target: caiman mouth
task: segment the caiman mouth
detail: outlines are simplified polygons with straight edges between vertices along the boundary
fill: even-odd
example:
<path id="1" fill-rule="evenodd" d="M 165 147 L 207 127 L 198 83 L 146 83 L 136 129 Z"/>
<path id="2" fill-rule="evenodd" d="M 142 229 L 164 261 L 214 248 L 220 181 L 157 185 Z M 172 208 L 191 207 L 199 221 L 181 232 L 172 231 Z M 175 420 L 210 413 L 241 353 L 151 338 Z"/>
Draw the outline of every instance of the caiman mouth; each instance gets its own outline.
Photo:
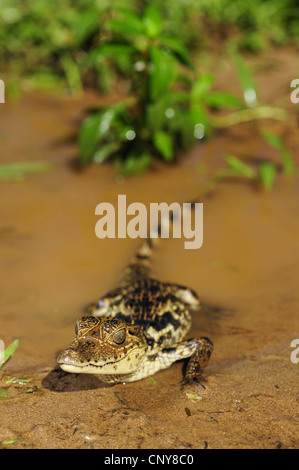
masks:
<path id="1" fill-rule="evenodd" d="M 68 360 L 69 359 L 64 360 L 59 358 L 58 356 L 57 362 L 61 365 L 69 366 L 74 367 L 78 367 L 79 369 L 83 369 L 87 367 L 95 367 L 100 369 L 104 367 L 112 364 L 116 364 L 122 360 L 126 358 L 124 357 L 122 358 L 112 362 L 107 362 L 102 365 L 97 364 L 92 362 L 83 364 L 77 363 L 74 361 L 73 363 L 72 359 Z"/>
<path id="2" fill-rule="evenodd" d="M 137 365 L 133 358 L 131 361 L 131 354 L 139 349 L 136 347 L 131 350 L 127 355 L 120 358 L 114 361 L 106 362 L 102 364 L 98 364 L 94 362 L 85 362 L 81 365 L 76 358 L 72 357 L 72 351 L 75 355 L 77 352 L 70 350 L 66 350 L 58 356 L 57 361 L 62 369 L 67 372 L 74 373 L 90 373 L 99 374 L 101 369 L 105 369 L 105 373 L 113 373 L 115 374 L 124 373 L 125 371 L 120 368 L 118 371 L 118 367 L 122 362 L 130 366 L 125 368 L 127 374 L 136 369 L 139 363 L 139 359 Z"/>

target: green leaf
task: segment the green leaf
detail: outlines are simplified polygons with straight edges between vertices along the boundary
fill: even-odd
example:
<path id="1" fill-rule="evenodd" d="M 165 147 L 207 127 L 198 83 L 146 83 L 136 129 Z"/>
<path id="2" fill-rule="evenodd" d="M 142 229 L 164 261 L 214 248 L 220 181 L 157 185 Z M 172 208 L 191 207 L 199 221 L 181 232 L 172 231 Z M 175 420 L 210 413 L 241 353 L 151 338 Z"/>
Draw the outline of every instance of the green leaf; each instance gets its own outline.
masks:
<path id="1" fill-rule="evenodd" d="M 161 14 L 158 8 L 154 5 L 148 5 L 145 10 L 145 13 L 143 18 L 143 22 L 145 26 L 147 34 L 151 37 L 157 37 L 160 33 L 162 29 L 162 21 Z"/>
<path id="2" fill-rule="evenodd" d="M 168 98 L 167 94 L 163 96 L 147 106 L 146 111 L 146 124 L 149 130 L 154 133 L 155 132 L 162 127 L 166 120 L 165 112 L 168 106 Z"/>
<path id="3" fill-rule="evenodd" d="M 102 119 L 104 112 L 101 111 L 85 119 L 82 124 L 79 132 L 78 139 L 79 146 L 80 150 L 80 162 L 85 163 L 90 160 L 93 156 L 96 149 L 97 144 L 102 134 L 100 128 Z"/>
<path id="4" fill-rule="evenodd" d="M 157 99 L 159 95 L 161 95 L 167 92 L 176 75 L 176 70 L 175 70 L 172 56 L 168 53 L 155 46 L 151 46 L 151 52 L 152 68 L 150 76 L 150 93 L 152 99 Z"/>
<path id="5" fill-rule="evenodd" d="M 151 376 L 149 376 L 149 380 L 154 384 L 157 384 L 157 380 Z"/>
<path id="6" fill-rule="evenodd" d="M 20 340 L 16 339 L 4 350 L 3 359 L 2 364 L 0 361 L 0 369 L 14 353 L 18 346 Z"/>
<path id="7" fill-rule="evenodd" d="M 273 186 L 276 173 L 276 168 L 274 164 L 269 162 L 264 162 L 266 163 L 261 163 L 259 167 L 260 177 L 261 181 L 263 185 L 266 190 L 271 190 Z"/>
<path id="8" fill-rule="evenodd" d="M 0 399 L 4 399 L 8 398 L 8 393 L 6 389 L 2 388 L 0 388 Z"/>
<path id="9" fill-rule="evenodd" d="M 74 34 L 75 42 L 77 46 L 81 46 L 98 28 L 99 24 L 99 12 L 95 9 L 89 9 L 81 12 L 77 17 L 72 29 Z"/>
<path id="10" fill-rule="evenodd" d="M 125 160 L 117 159 L 115 161 L 115 167 L 125 175 L 142 174 L 146 170 L 151 160 L 151 155 L 147 153 L 144 153 L 140 155 L 131 154 L 127 155 Z"/>
<path id="11" fill-rule="evenodd" d="M 282 162 L 283 169 L 284 173 L 288 174 L 292 174 L 294 171 L 294 164 L 292 158 L 286 148 L 282 140 L 277 136 L 273 133 L 269 131 L 262 131 L 261 134 L 262 136 L 268 143 L 279 151 Z"/>
<path id="12" fill-rule="evenodd" d="M 202 124 L 205 126 L 209 125 L 208 124 L 208 118 L 206 110 L 204 106 L 200 104 L 192 104 L 190 105 L 189 114 L 191 119 L 192 125 L 192 133 L 193 131 L 193 127 L 198 124 Z"/>
<path id="13" fill-rule="evenodd" d="M 205 103 L 213 107 L 218 108 L 240 108 L 243 106 L 242 102 L 239 98 L 234 95 L 230 93 L 219 91 L 214 91 L 216 92 L 211 92 L 207 94 L 204 98 Z"/>
<path id="14" fill-rule="evenodd" d="M 225 160 L 228 164 L 230 170 L 231 170 L 236 174 L 244 176 L 250 179 L 252 179 L 256 178 L 256 174 L 255 170 L 241 161 L 241 160 L 234 156 L 227 156 Z"/>
<path id="15" fill-rule="evenodd" d="M 166 132 L 162 131 L 158 131 L 153 135 L 154 146 L 167 162 L 173 160 L 174 155 L 173 153 L 173 149 L 171 137 Z"/>
<path id="16" fill-rule="evenodd" d="M 50 162 L 40 161 L 34 161 L 30 162 L 22 162 L 10 164 L 0 165 L 0 180 L 7 181 L 20 181 L 24 179 L 26 173 L 30 173 L 37 172 L 47 171 L 53 168 L 53 166 Z"/>
<path id="17" fill-rule="evenodd" d="M 219 181 L 225 178 L 226 178 L 237 175 L 236 174 L 236 172 L 230 168 L 224 168 L 219 170 L 213 175 L 212 179 L 215 181 Z"/>
<path id="18" fill-rule="evenodd" d="M 194 145 L 195 139 L 194 134 L 195 126 L 198 122 L 194 116 L 191 112 L 187 113 L 182 113 L 178 114 L 177 118 L 174 123 L 175 129 L 179 135 L 181 140 L 181 145 L 183 149 L 187 149 L 193 142 Z"/>
<path id="19" fill-rule="evenodd" d="M 283 147 L 281 150 L 281 155 L 283 167 L 283 170 L 285 174 L 293 174 L 294 172 L 294 163 L 291 156 L 284 146 Z"/>
<path id="20" fill-rule="evenodd" d="M 264 139 L 272 146 L 280 150 L 283 145 L 283 144 L 280 138 L 273 133 L 269 131 L 262 131 L 261 134 Z"/>
<path id="21" fill-rule="evenodd" d="M 133 12 L 129 10 L 119 8 L 117 11 L 122 15 L 122 19 L 113 19 L 107 22 L 105 26 L 109 31 L 123 35 L 138 35 L 144 33 L 144 25 L 141 19 Z"/>
<path id="22" fill-rule="evenodd" d="M 68 85 L 70 90 L 74 93 L 78 92 L 82 92 L 83 88 L 81 77 L 80 67 L 72 57 L 68 55 L 63 55 L 60 60 L 62 67 L 63 67 L 66 79 Z"/>
<path id="23" fill-rule="evenodd" d="M 239 53 L 235 45 L 231 43 L 229 47 L 229 51 L 233 60 L 234 60 L 237 70 L 239 79 L 243 90 L 243 94 L 245 102 L 248 106 L 255 106 L 258 104 L 257 97 L 257 92 L 253 77 L 251 72 L 247 65 Z"/>
<path id="24" fill-rule="evenodd" d="M 113 58 L 118 59 L 120 55 L 121 56 L 125 55 L 130 56 L 133 52 L 137 51 L 136 50 L 132 45 L 123 43 L 106 43 L 108 44 L 104 44 L 99 48 L 91 53 L 91 54 L 88 61 L 89 63 L 93 63 L 97 61 L 100 57 L 107 58 Z"/>
<path id="25" fill-rule="evenodd" d="M 171 94 L 171 99 L 173 103 L 188 103 L 190 99 L 190 94 L 189 92 L 177 91 L 172 91 Z"/>
<path id="26" fill-rule="evenodd" d="M 170 36 L 164 36 L 164 35 L 159 38 L 161 44 L 169 48 L 172 53 L 177 57 L 182 64 L 188 66 L 191 70 L 195 70 L 190 56 L 188 51 L 184 45 L 178 38 Z"/>
<path id="27" fill-rule="evenodd" d="M 48 89 L 55 88 L 59 87 L 60 83 L 60 77 L 56 75 L 52 72 L 40 71 L 37 69 L 32 77 L 32 81 L 34 85 L 34 86 Z"/>
<path id="28" fill-rule="evenodd" d="M 195 80 L 190 94 L 190 98 L 192 103 L 197 103 L 201 101 L 206 95 L 207 93 L 210 89 L 214 80 L 213 75 L 208 73 L 201 76 Z"/>
<path id="29" fill-rule="evenodd" d="M 12 440 L 8 440 L 2 441 L 2 445 L 9 445 L 20 442 L 22 441 L 15 439 L 10 439 Z"/>
<path id="30" fill-rule="evenodd" d="M 12 377 L 12 378 L 6 381 L 6 384 L 14 383 L 23 384 L 27 383 L 33 380 L 31 379 L 19 379 L 15 377 Z"/>
<path id="31" fill-rule="evenodd" d="M 85 163 L 93 158 L 97 148 L 98 143 L 106 136 L 110 133 L 110 127 L 112 122 L 115 117 L 115 108 L 110 108 L 105 110 L 102 110 L 96 114 L 89 117 L 84 121 L 81 127 L 78 138 L 79 145 L 80 151 L 80 162 Z"/>
<path id="32" fill-rule="evenodd" d="M 117 151 L 120 147 L 120 143 L 113 142 L 102 146 L 94 153 L 93 160 L 98 163 L 102 163 L 103 162 L 111 155 Z"/>

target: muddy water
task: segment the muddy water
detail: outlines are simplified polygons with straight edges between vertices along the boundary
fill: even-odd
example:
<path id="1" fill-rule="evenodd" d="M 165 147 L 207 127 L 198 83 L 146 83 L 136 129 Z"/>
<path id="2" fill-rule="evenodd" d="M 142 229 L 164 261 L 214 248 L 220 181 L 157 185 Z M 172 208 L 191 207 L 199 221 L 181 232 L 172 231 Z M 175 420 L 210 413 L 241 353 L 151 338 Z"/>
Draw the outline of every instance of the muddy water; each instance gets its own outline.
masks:
<path id="1" fill-rule="evenodd" d="M 202 399 L 193 402 L 180 387 L 183 363 L 177 363 L 169 369 L 155 375 L 156 383 L 149 379 L 130 384 L 110 386 L 99 383 L 93 376 L 63 374 L 56 366 L 56 356 L 73 338 L 75 321 L 85 305 L 116 285 L 123 269 L 139 244 L 131 239 L 100 240 L 95 237 L 95 206 L 104 200 L 117 205 L 117 194 L 127 194 L 127 202 L 187 202 L 203 194 L 205 176 L 198 169 L 198 164 L 218 165 L 223 152 L 245 154 L 244 139 L 251 146 L 256 145 L 258 155 L 271 155 L 268 148 L 249 138 L 254 130 L 253 125 L 243 125 L 193 149 L 183 161 L 172 167 L 159 166 L 144 176 L 123 180 L 108 166 L 92 167 L 83 172 L 75 172 L 70 164 L 76 153 L 76 146 L 67 138 L 74 134 L 80 112 L 95 97 L 86 97 L 82 100 L 59 99 L 38 94 L 1 108 L 1 162 L 44 159 L 54 163 L 54 169 L 46 173 L 32 175 L 21 182 L 0 183 L 1 215 L 0 251 L 1 273 L 0 337 L 7 345 L 17 337 L 20 341 L 18 349 L 3 369 L 0 386 L 6 390 L 7 398 L 0 400 L 0 441 L 17 440 L 9 447 L 24 448 L 177 448 L 254 447 L 259 448 L 298 447 L 298 381 L 299 365 L 290 361 L 290 341 L 299 337 L 299 306 L 298 282 L 299 272 L 299 178 L 297 173 L 289 179 L 280 175 L 272 192 L 265 193 L 240 182 L 222 183 L 204 199 L 204 245 L 198 250 L 184 250 L 183 240 L 163 240 L 156 249 L 152 262 L 153 274 L 159 278 L 187 285 L 197 291 L 203 303 L 202 311 L 194 314 L 191 336 L 209 336 L 214 342 L 214 351 L 206 371 L 206 390 L 193 389 Z M 287 136 L 286 142 L 296 159 L 296 116 L 294 112 L 279 129 Z M 19 383 L 17 379 L 31 379 L 27 384 Z M 280 101 L 287 103 L 287 91 Z M 15 383 L 5 383 L 14 376 Z"/>

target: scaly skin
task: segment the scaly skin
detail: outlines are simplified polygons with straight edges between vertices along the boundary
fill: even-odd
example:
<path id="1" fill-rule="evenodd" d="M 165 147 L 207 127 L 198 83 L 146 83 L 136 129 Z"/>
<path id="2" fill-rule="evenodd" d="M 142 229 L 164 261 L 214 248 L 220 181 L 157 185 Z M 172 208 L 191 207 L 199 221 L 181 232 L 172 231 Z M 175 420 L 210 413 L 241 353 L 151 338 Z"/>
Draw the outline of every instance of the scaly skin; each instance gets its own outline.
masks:
<path id="1" fill-rule="evenodd" d="M 208 338 L 202 337 L 198 339 L 184 339 L 191 326 L 190 311 L 199 309 L 199 301 L 194 291 L 182 286 L 158 281 L 149 276 L 148 262 L 151 249 L 151 240 L 148 240 L 139 251 L 125 271 L 121 285 L 88 307 L 90 316 L 82 316 L 78 321 L 76 327 L 76 337 L 70 346 L 60 354 L 57 360 L 63 370 L 73 373 L 93 373 L 103 382 L 112 383 L 137 381 L 168 367 L 180 359 L 190 358 L 182 384 L 187 384 L 200 381 L 202 372 L 208 361 L 213 348 L 212 342 Z"/>

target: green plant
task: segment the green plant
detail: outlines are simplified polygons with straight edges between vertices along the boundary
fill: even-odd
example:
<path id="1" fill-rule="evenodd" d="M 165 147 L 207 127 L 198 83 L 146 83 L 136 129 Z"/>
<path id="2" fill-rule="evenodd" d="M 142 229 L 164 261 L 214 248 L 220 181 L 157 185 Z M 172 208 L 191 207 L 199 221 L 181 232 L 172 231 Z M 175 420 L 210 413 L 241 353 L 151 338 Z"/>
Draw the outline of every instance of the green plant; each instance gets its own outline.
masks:
<path id="1" fill-rule="evenodd" d="M 214 184 L 228 177 L 233 177 L 235 176 L 247 179 L 255 183 L 262 185 L 264 189 L 268 191 L 272 189 L 275 179 L 277 171 L 277 165 L 270 161 L 261 162 L 256 169 L 236 157 L 230 155 L 225 157 L 226 167 L 217 171 L 215 175 L 212 178 L 212 183 Z M 271 132 L 267 131 L 260 133 L 268 143 L 279 150 L 282 163 L 282 170 L 284 174 L 293 174 L 294 170 L 294 165 L 291 157 L 281 139 Z"/>
<path id="2" fill-rule="evenodd" d="M 86 56 L 99 41 L 103 12 L 106 6 L 103 2 L 92 2 L 88 0 L 54 0 L 50 2 L 46 0 L 25 0 L 21 2 L 17 0 L 2 0 L 0 10 L 1 25 L 0 32 L 0 63 L 1 73 L 8 85 L 8 93 L 18 92 L 19 88 L 46 87 L 55 88 L 59 85 L 63 85 L 73 92 L 81 91 L 88 75 L 92 75 L 93 71 L 97 72 L 96 66 L 87 70 L 85 64 Z"/>
<path id="3" fill-rule="evenodd" d="M 237 40 L 242 49 L 246 49 L 254 52 L 258 52 L 265 49 L 269 43 L 284 44 L 291 38 L 299 39 L 299 28 L 298 23 L 299 13 L 298 2 L 295 0 L 252 0 L 249 2 L 238 0 L 231 2 L 231 0 L 201 0 L 200 5 L 201 14 L 203 15 L 211 22 L 218 25 L 218 29 L 222 25 L 227 37 L 231 37 L 231 26 L 235 25 L 238 29 L 240 33 Z"/>
<path id="4" fill-rule="evenodd" d="M 53 168 L 53 166 L 50 162 L 44 161 L 29 161 L 27 162 L 18 162 L 10 164 L 6 164 L 0 165 L 0 181 L 21 181 L 25 178 L 25 174 L 38 172 L 47 171 Z"/>
<path id="5" fill-rule="evenodd" d="M 114 84 L 115 75 L 107 60 L 97 57 L 98 44 L 104 40 L 107 33 L 102 27 L 109 16 L 119 8 L 131 8 L 136 14 L 140 5 L 145 5 L 145 0 L 51 0 L 1 0 L 0 9 L 0 67 L 2 76 L 8 84 L 7 91 L 11 94 L 35 87 L 51 87 L 56 89 L 60 84 L 74 93 L 81 90 L 87 86 L 106 91 Z M 253 51 L 261 50 L 272 41 L 279 44 L 285 43 L 291 39 L 299 40 L 299 9 L 297 0 L 254 0 L 247 2 L 240 0 L 203 0 L 196 2 L 189 0 L 151 0 L 150 4 L 163 11 L 163 31 L 172 36 L 179 32 L 181 40 L 192 51 L 199 51 L 208 43 L 219 42 L 219 37 L 224 40 L 233 38 L 240 46 Z M 125 58 L 119 56 L 117 60 L 120 66 L 126 69 Z"/>
<path id="6" fill-rule="evenodd" d="M 153 156 L 157 156 L 168 162 L 173 161 L 177 154 L 207 134 L 210 128 L 209 109 L 223 107 L 242 107 L 242 101 L 230 93 L 211 91 L 213 77 L 209 74 L 197 77 L 189 54 L 183 43 L 176 37 L 164 34 L 161 13 L 154 5 L 148 5 L 140 16 L 130 10 L 118 9 L 113 18 L 105 25 L 111 36 L 111 40 L 101 45 L 95 56 L 109 58 L 114 67 L 120 67 L 119 58 L 120 53 L 122 57 L 123 72 L 125 63 L 129 84 L 129 94 L 123 101 L 113 106 L 97 108 L 83 123 L 79 133 L 80 161 L 84 165 L 92 160 L 100 163 L 113 156 L 117 166 L 125 173 L 142 170 L 147 167 Z"/>
<path id="7" fill-rule="evenodd" d="M 239 81 L 243 97 L 245 107 L 229 114 L 210 116 L 210 124 L 216 128 L 225 128 L 245 122 L 256 120 L 272 119 L 285 121 L 288 117 L 288 113 L 283 109 L 265 105 L 259 105 L 258 97 L 258 93 L 252 73 L 239 52 L 235 43 L 230 42 L 228 45 L 228 52 L 234 62 L 236 69 L 237 77 Z"/>
<path id="8" fill-rule="evenodd" d="M 6 348 L 5 349 L 3 353 L 3 359 L 1 356 L 0 359 L 3 361 L 1 362 L 0 363 L 0 370 L 2 367 L 14 353 L 18 347 L 19 341 L 20 340 L 16 339 Z"/>
<path id="9" fill-rule="evenodd" d="M 235 63 L 239 80 L 242 88 L 244 100 L 249 108 L 232 113 L 227 116 L 217 116 L 213 118 L 213 125 L 220 127 L 225 127 L 252 120 L 271 118 L 283 120 L 287 118 L 287 113 L 283 110 L 268 106 L 258 106 L 258 93 L 250 70 L 245 63 L 234 44 L 228 44 L 230 54 Z M 277 167 L 272 161 L 265 161 L 261 163 L 255 168 L 243 162 L 238 158 L 230 155 L 225 157 L 226 167 L 219 170 L 212 178 L 210 183 L 214 184 L 223 179 L 234 176 L 240 177 L 262 185 L 265 190 L 271 190 L 274 184 L 277 171 Z M 282 169 L 284 174 L 291 174 L 295 171 L 293 161 L 290 155 L 281 139 L 270 131 L 261 131 L 260 133 L 264 140 L 278 151 L 282 162 Z"/>
<path id="10" fill-rule="evenodd" d="M 293 174 L 294 170 L 294 164 L 292 159 L 287 149 L 281 139 L 270 131 L 262 131 L 261 134 L 268 144 L 278 150 L 282 163 L 282 165 L 283 173 L 288 174 Z"/>
<path id="11" fill-rule="evenodd" d="M 274 164 L 270 162 L 264 162 L 256 169 L 252 168 L 250 165 L 246 164 L 236 157 L 231 155 L 225 157 L 226 167 L 216 172 L 212 179 L 212 183 L 216 183 L 220 181 L 229 177 L 239 177 L 247 179 L 255 183 L 261 183 L 266 190 L 270 190 L 274 184 L 274 180 L 276 173 L 276 168 Z"/>

